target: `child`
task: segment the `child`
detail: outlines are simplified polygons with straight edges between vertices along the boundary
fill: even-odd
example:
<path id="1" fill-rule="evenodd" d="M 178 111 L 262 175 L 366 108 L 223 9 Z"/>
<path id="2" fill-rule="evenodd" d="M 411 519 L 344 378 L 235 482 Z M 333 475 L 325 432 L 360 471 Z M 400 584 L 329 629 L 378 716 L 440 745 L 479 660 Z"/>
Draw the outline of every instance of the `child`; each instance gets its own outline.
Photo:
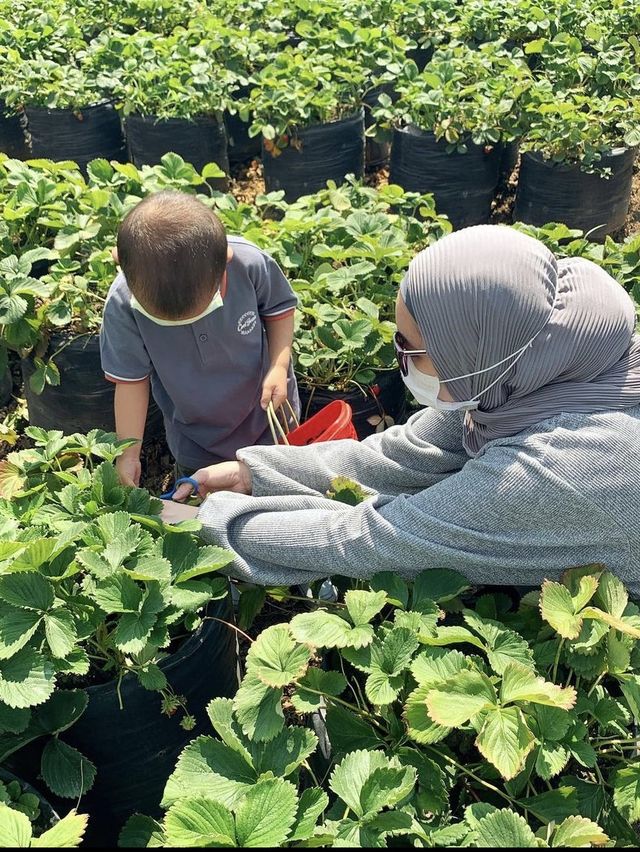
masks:
<path id="1" fill-rule="evenodd" d="M 265 411 L 270 400 L 277 409 L 287 398 L 299 413 L 297 388 L 291 364 L 291 355 L 296 297 L 275 260 L 254 245 L 240 237 L 227 237 L 220 221 L 208 207 L 193 195 L 167 190 L 145 197 L 123 220 L 117 237 L 117 258 L 122 270 L 110 288 L 104 311 L 100 340 L 102 365 L 107 379 L 115 383 L 115 418 L 118 437 L 140 439 L 116 463 L 123 485 L 140 484 L 140 452 L 148 406 L 150 384 L 156 401 L 164 416 L 167 439 L 181 476 L 218 461 L 232 460 L 240 447 L 272 442 Z"/>

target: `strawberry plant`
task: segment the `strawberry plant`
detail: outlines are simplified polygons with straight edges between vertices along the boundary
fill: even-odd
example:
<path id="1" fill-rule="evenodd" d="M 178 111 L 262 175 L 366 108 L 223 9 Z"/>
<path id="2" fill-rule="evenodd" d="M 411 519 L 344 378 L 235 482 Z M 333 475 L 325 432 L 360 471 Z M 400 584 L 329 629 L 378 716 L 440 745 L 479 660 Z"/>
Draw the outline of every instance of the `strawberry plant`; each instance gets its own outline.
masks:
<path id="1" fill-rule="evenodd" d="M 135 678 L 144 689 L 157 691 L 167 714 L 182 710 L 182 726 L 192 728 L 193 720 L 181 697 L 174 693 L 159 664 L 176 637 L 191 634 L 202 622 L 204 607 L 227 594 L 226 580 L 211 576 L 234 557 L 220 548 L 199 546 L 196 521 L 169 531 L 158 518 L 162 503 L 140 488 L 121 487 L 112 461 L 132 443 L 96 430 L 85 436 L 28 428 L 25 433 L 33 440 L 35 448 L 9 454 L 0 470 L 0 761 L 37 737 L 53 734 L 42 752 L 41 775 L 56 795 L 76 797 L 92 786 L 96 770 L 90 761 L 57 737 L 77 720 L 87 706 L 87 693 L 71 687 L 114 681 L 118 697 L 123 678 Z"/>
<path id="2" fill-rule="evenodd" d="M 87 817 L 72 811 L 46 831 L 34 835 L 33 827 L 29 817 L 5 804 L 0 802 L 0 835 L 8 848 L 45 848 L 78 847 L 83 838 L 87 822 Z"/>
<path id="3" fill-rule="evenodd" d="M 598 565 L 568 571 L 560 581 L 545 581 L 541 590 L 513 597 L 502 591 L 473 591 L 458 572 L 436 569 L 420 573 L 410 584 L 390 571 L 348 588 L 343 601 L 330 605 L 317 600 L 288 622 L 265 629 L 250 646 L 244 679 L 234 699 L 217 699 L 207 708 L 216 736 L 199 738 L 186 747 L 165 787 L 163 822 L 135 815 L 122 831 L 121 846 L 137 835 L 142 846 L 290 846 L 294 845 L 375 847 L 402 844 L 433 847 L 460 846 L 509 848 L 633 845 L 640 804 L 636 724 L 640 717 L 640 612 L 618 579 Z M 322 778 L 313 771 L 317 740 L 312 731 L 290 724 L 293 714 L 324 719 L 332 750 L 331 765 Z M 334 493 L 355 503 L 364 498 L 352 483 L 335 482 Z"/>
<path id="4" fill-rule="evenodd" d="M 466 151 L 465 145 L 469 140 L 478 145 L 496 144 L 501 141 L 511 141 L 518 136 L 520 102 L 530 83 L 530 74 L 520 51 L 507 51 L 500 42 L 491 42 L 474 49 L 462 44 L 455 44 L 438 50 L 423 72 L 419 72 L 414 63 L 408 62 L 396 85 L 398 97 L 394 102 L 388 94 L 379 95 L 379 106 L 373 109 L 374 117 L 381 126 L 412 124 L 424 131 L 432 131 L 438 140 L 443 139 L 450 150 Z M 367 132 L 376 132 L 374 127 Z"/>
<path id="5" fill-rule="evenodd" d="M 614 149 L 624 147 L 635 147 L 640 144 L 640 133 L 637 128 L 640 121 L 640 97 L 630 99 L 608 95 L 585 94 L 580 88 L 566 90 L 560 95 L 547 78 L 541 78 L 531 85 L 523 97 L 522 106 L 523 137 L 521 143 L 521 151 L 537 151 L 547 160 L 560 163 L 579 164 L 583 171 L 597 171 L 599 159 Z"/>
<path id="6" fill-rule="evenodd" d="M 13 847 L 42 847 L 49 848 L 63 846 L 78 846 L 83 836 L 87 820 L 85 815 L 76 815 L 73 811 L 60 821 L 44 815 L 41 806 L 41 799 L 33 791 L 11 775 L 0 771 L 0 834 L 4 843 Z"/>
<path id="7" fill-rule="evenodd" d="M 297 131 L 310 126 L 335 121 L 353 114 L 359 109 L 366 76 L 364 68 L 346 58 L 342 58 L 327 51 L 307 51 L 287 48 L 259 72 L 255 79 L 256 84 L 240 109 L 241 118 L 252 121 L 249 131 L 250 136 L 262 135 L 272 155 L 277 156 L 278 151 L 295 142 Z"/>
<path id="8" fill-rule="evenodd" d="M 232 95 L 237 85 L 236 75 L 222 64 L 219 53 L 222 46 L 222 40 L 213 36 L 193 40 L 188 31 L 177 30 L 167 37 L 147 32 L 132 34 L 108 32 L 94 43 L 91 55 L 97 79 L 104 88 L 110 90 L 121 105 L 124 115 L 135 114 L 160 118 L 192 118 L 220 114 L 231 105 Z"/>

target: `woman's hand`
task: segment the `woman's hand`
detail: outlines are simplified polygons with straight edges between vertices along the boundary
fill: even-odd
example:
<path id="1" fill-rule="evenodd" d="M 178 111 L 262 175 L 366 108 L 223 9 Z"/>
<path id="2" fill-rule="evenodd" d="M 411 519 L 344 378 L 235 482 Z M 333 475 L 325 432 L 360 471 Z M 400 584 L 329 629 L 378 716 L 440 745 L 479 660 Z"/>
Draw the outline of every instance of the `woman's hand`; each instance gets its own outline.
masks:
<path id="1" fill-rule="evenodd" d="M 228 491 L 245 494 L 251 494 L 252 486 L 251 471 L 244 462 L 225 462 L 200 469 L 191 477 L 199 483 L 198 496 L 203 498 L 211 493 L 219 491 Z M 188 484 L 182 484 L 177 490 L 172 501 L 181 502 L 194 495 L 191 488 Z"/>
<path id="2" fill-rule="evenodd" d="M 165 500 L 163 508 L 160 516 L 162 521 L 167 524 L 176 524 L 182 521 L 197 518 L 198 507 L 177 504 L 170 500 Z"/>

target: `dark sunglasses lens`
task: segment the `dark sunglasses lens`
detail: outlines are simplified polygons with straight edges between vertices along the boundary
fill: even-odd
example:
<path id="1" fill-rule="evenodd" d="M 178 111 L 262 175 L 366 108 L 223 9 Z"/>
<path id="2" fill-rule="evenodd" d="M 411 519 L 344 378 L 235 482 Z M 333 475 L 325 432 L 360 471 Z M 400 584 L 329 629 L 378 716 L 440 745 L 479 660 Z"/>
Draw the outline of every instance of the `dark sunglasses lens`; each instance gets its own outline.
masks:
<path id="1" fill-rule="evenodd" d="M 403 336 L 398 332 L 396 332 L 394 340 L 397 361 L 401 374 L 405 376 L 408 375 L 407 357 L 403 350 L 405 343 Z"/>

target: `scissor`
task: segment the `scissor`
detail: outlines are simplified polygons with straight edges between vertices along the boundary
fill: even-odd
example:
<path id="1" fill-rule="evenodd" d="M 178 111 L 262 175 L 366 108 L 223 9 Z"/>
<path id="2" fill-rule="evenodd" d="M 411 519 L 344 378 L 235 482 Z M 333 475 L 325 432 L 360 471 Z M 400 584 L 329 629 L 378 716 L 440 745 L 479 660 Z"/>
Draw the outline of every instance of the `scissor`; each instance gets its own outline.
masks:
<path id="1" fill-rule="evenodd" d="M 196 495 L 200 486 L 200 484 L 192 477 L 182 477 L 177 479 L 172 489 L 164 494 L 160 495 L 160 499 L 167 500 L 172 499 L 181 484 L 189 484 Z"/>

